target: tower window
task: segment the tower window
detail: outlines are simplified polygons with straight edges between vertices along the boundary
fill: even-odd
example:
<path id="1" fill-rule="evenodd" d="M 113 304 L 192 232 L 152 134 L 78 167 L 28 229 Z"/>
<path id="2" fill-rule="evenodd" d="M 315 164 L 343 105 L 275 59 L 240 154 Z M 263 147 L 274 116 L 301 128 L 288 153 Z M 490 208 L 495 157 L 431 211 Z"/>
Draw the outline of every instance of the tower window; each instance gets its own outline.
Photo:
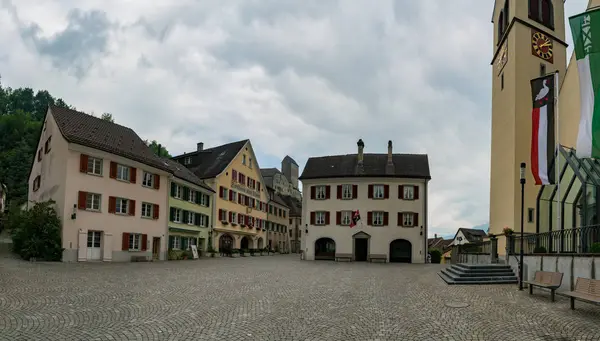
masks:
<path id="1" fill-rule="evenodd" d="M 498 19 L 497 27 L 498 33 L 497 44 L 498 42 L 499 45 L 502 40 L 502 38 L 508 27 L 509 19 L 509 0 L 506 0 L 503 8 L 500 12 Z"/>
<path id="2" fill-rule="evenodd" d="M 501 90 L 503 90 L 504 86 L 504 75 L 502 72 L 501 77 Z"/>
<path id="3" fill-rule="evenodd" d="M 528 212 L 527 219 L 528 223 L 533 223 L 534 221 L 534 212 L 535 212 L 534 208 L 528 208 Z"/>
<path id="4" fill-rule="evenodd" d="M 550 29 L 554 30 L 554 16 L 552 0 L 529 0 L 529 18 L 545 26 Z"/>
<path id="5" fill-rule="evenodd" d="M 540 66 L 540 76 L 545 76 L 546 74 L 546 65 L 543 63 L 541 63 Z"/>

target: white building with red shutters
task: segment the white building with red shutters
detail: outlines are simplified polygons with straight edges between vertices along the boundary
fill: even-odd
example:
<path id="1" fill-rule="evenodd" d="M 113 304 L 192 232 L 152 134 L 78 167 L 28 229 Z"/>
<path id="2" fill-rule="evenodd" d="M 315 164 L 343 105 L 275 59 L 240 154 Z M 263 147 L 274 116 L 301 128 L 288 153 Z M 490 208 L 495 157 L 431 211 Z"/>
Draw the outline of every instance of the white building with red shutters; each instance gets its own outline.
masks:
<path id="1" fill-rule="evenodd" d="M 427 155 L 405 154 L 392 154 L 392 141 L 388 141 L 388 154 L 365 154 L 363 140 L 358 140 L 358 154 L 339 155 L 309 158 L 300 177 L 305 192 L 310 194 L 303 197 L 302 213 L 303 229 L 301 244 L 305 260 L 340 260 L 363 261 L 385 260 L 391 262 L 424 263 L 427 257 L 427 238 L 428 226 L 427 211 L 428 183 L 431 178 Z M 352 227 L 353 219 L 357 214 L 352 212 L 357 212 L 361 215 Z"/>

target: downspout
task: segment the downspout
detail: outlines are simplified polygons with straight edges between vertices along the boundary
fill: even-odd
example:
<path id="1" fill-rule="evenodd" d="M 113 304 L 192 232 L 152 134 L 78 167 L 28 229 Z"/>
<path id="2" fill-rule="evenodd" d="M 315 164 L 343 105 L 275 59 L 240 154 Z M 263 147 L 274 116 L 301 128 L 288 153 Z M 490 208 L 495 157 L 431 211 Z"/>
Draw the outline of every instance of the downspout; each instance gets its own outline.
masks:
<path id="1" fill-rule="evenodd" d="M 424 234 L 423 239 L 424 248 L 425 252 L 423 256 L 424 258 L 424 262 L 426 262 L 427 261 L 428 249 L 427 241 L 428 237 L 428 184 L 429 180 L 427 179 L 425 180 L 424 191 L 424 201 L 423 206 L 424 216 L 423 220 L 424 226 Z"/>

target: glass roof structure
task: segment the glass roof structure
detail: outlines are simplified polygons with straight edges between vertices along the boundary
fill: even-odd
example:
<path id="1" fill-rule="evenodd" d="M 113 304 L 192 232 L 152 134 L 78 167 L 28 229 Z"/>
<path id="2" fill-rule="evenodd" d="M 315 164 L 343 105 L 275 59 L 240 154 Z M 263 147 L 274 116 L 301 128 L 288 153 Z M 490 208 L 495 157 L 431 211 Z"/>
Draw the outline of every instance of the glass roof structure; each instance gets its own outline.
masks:
<path id="1" fill-rule="evenodd" d="M 600 205 L 596 205 L 600 199 L 598 190 L 600 185 L 600 161 L 593 159 L 581 159 L 576 157 L 574 149 L 560 146 L 558 150 L 558 162 L 553 161 L 549 172 L 556 172 L 558 167 L 559 176 L 557 181 L 559 185 L 544 185 L 540 188 L 537 199 L 536 220 L 536 232 L 540 233 L 579 228 L 598 224 L 598 216 L 600 216 Z M 560 211 L 560 220 L 557 218 Z"/>

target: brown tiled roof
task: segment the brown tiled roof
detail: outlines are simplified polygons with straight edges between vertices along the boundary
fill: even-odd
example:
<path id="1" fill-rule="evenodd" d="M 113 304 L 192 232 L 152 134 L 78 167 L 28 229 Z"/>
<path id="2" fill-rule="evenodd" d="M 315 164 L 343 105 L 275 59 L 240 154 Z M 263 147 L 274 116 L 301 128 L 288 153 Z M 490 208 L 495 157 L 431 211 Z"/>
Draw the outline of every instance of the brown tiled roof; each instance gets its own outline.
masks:
<path id="1" fill-rule="evenodd" d="M 453 239 L 433 238 L 429 238 L 428 241 L 428 248 L 435 248 L 440 250 L 443 252 L 450 247 L 450 245 L 453 241 Z"/>
<path id="2" fill-rule="evenodd" d="M 190 170 L 184 166 L 174 161 L 169 159 L 163 158 L 163 159 L 167 164 L 169 168 L 175 177 L 189 182 L 197 185 L 203 188 L 212 192 L 215 192 L 211 187 L 206 184 L 203 180 L 198 177 Z"/>
<path id="3" fill-rule="evenodd" d="M 197 176 L 202 179 L 214 178 L 215 177 L 225 170 L 225 169 L 249 140 L 247 139 L 235 142 L 234 142 L 211 148 L 184 154 L 173 157 L 172 159 L 182 164 L 186 157 L 190 157 L 192 160 L 192 164 L 186 165 Z"/>
<path id="4" fill-rule="evenodd" d="M 387 154 L 364 154 L 362 167 L 359 167 L 357 154 L 348 154 L 346 155 L 340 155 L 309 158 L 299 179 L 301 180 L 310 179 L 329 178 L 352 177 L 383 177 L 412 178 L 431 179 L 428 160 L 428 156 L 424 154 L 393 154 L 392 158 L 394 166 L 392 172 L 388 167 L 387 158 Z"/>
<path id="5" fill-rule="evenodd" d="M 263 177 L 272 177 L 276 175 L 277 173 L 284 174 L 281 172 L 276 168 L 261 168 L 260 171 Z"/>
<path id="6" fill-rule="evenodd" d="M 464 236 L 466 237 L 469 242 L 475 242 L 483 240 L 487 235 L 485 231 L 478 229 L 463 228 L 459 228 L 455 236 L 455 239 L 459 231 L 462 231 Z"/>
<path id="7" fill-rule="evenodd" d="M 121 156 L 163 170 L 170 171 L 163 160 L 156 155 L 132 129 L 80 112 L 70 109 L 51 105 L 50 110 L 58 126 L 61 133 L 66 140 L 71 143 L 75 143 Z"/>

